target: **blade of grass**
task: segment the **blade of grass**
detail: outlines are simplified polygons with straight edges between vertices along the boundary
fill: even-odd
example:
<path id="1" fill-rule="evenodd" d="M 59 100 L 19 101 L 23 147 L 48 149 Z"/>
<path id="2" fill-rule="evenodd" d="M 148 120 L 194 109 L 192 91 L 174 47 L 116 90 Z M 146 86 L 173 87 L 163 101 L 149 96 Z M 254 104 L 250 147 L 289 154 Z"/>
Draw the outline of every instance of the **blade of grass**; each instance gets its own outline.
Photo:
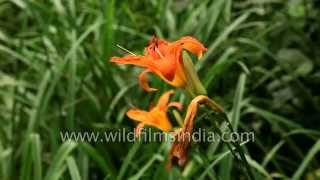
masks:
<path id="1" fill-rule="evenodd" d="M 276 123 L 277 122 L 287 126 L 294 129 L 301 128 L 302 128 L 301 125 L 297 124 L 298 123 L 293 122 L 290 120 L 279 115 L 273 113 L 266 110 L 264 110 L 250 104 L 246 104 L 247 109 L 245 110 L 247 114 L 248 113 L 253 113 L 258 114 L 265 118 L 267 120 L 272 124 Z"/>
<path id="2" fill-rule="evenodd" d="M 238 82 L 235 93 L 234 98 L 232 110 L 231 115 L 231 122 L 233 127 L 236 132 L 238 131 L 238 129 L 240 118 L 240 114 L 242 102 L 244 94 L 245 88 L 246 79 L 246 75 L 243 73 L 241 73 L 239 77 Z"/>
<path id="3" fill-rule="evenodd" d="M 225 142 L 226 147 L 230 150 L 233 155 L 233 156 L 238 163 L 242 163 L 243 167 L 246 172 L 247 178 L 250 179 L 255 179 L 252 172 L 250 167 L 245 156 L 245 154 L 238 141 L 228 141 L 230 142 Z M 214 127 L 214 132 L 218 134 L 221 138 L 222 137 L 224 136 L 217 123 L 225 123 L 230 132 L 231 133 L 235 133 L 235 132 L 230 121 L 229 120 L 226 113 L 222 113 L 214 114 L 211 112 L 209 112 L 205 118 L 205 119 L 209 120 L 210 119 L 209 116 L 216 121 L 214 122 L 216 123 L 212 123 L 213 129 Z M 223 130 L 225 131 L 228 130 L 224 128 Z M 234 150 L 233 151 L 233 146 L 236 149 Z"/>
<path id="4" fill-rule="evenodd" d="M 110 68 L 109 59 L 111 58 L 115 43 L 114 42 L 114 38 L 115 34 L 113 30 L 114 19 L 115 11 L 115 0 L 103 0 L 102 7 L 103 20 L 104 24 L 100 29 L 101 33 L 102 41 L 101 39 L 102 54 L 103 68 L 103 74 L 102 72 L 103 78 L 103 82 L 105 87 L 109 87 L 109 89 L 108 90 L 112 92 L 116 92 L 117 90 L 114 78 L 112 76 L 112 69 Z M 100 57 L 98 61 L 101 61 Z M 109 83 L 105 83 L 105 81 L 107 82 Z"/>
<path id="5" fill-rule="evenodd" d="M 211 165 L 208 165 L 199 177 L 199 180 L 205 179 L 205 176 L 210 172 L 208 171 L 212 170 L 215 165 L 216 165 L 222 160 L 226 157 L 230 155 L 231 151 L 232 150 L 228 150 L 224 151 L 225 152 L 218 154 L 220 155 L 215 155 L 218 157 L 214 159 L 210 164 Z M 249 142 L 248 140 L 247 142 L 243 142 L 239 145 L 242 146 Z M 233 147 L 233 150 L 235 150 L 235 147 Z"/>
<path id="6" fill-rule="evenodd" d="M 208 17 L 210 20 L 207 25 L 207 28 L 205 32 L 205 38 L 203 39 L 208 39 L 217 22 L 218 19 L 223 8 L 222 8 L 225 2 L 225 0 L 216 0 L 218 1 L 214 1 L 210 7 L 208 8 L 208 12 L 210 12 L 210 17 Z"/>
<path id="7" fill-rule="evenodd" d="M 231 123 L 233 128 L 235 132 L 237 132 L 240 118 L 241 100 L 242 102 L 244 92 L 246 79 L 246 75 L 243 73 L 241 73 L 239 77 L 238 83 L 237 86 L 234 97 L 233 106 L 231 113 Z M 221 162 L 221 166 L 220 168 L 219 175 L 222 179 L 226 179 L 227 180 L 231 178 L 231 172 L 233 164 L 232 160 L 232 156 L 229 156 Z M 226 146 L 225 149 L 226 151 Z"/>
<path id="8" fill-rule="evenodd" d="M 80 178 L 81 176 L 83 180 L 84 178 L 84 180 L 89 179 L 90 166 L 89 165 L 90 163 L 88 155 L 86 153 L 82 151 L 80 151 L 78 157 L 78 161 L 80 173 Z"/>
<path id="9" fill-rule="evenodd" d="M 114 17 L 114 11 L 115 1 L 113 0 L 107 0 L 105 4 L 104 15 L 105 22 L 103 29 L 103 39 L 102 43 L 103 51 L 103 59 L 108 59 L 112 56 L 111 55 L 113 48 L 113 37 L 114 35 L 112 25 L 113 25 Z"/>
<path id="10" fill-rule="evenodd" d="M 245 13 L 239 17 L 223 31 L 209 47 L 207 52 L 205 54 L 201 61 L 198 62 L 196 66 L 197 71 L 198 71 L 203 68 L 204 65 L 210 56 L 212 55 L 215 50 L 230 34 L 234 30 L 249 17 L 250 13 L 250 12 L 246 13 Z"/>
<path id="11" fill-rule="evenodd" d="M 236 48 L 232 47 L 231 47 L 227 49 L 219 59 L 215 62 L 213 66 L 210 67 L 207 72 L 204 78 L 204 85 L 207 89 L 209 87 L 210 83 L 212 83 L 214 81 L 215 77 L 221 74 L 228 68 L 230 64 L 234 62 L 234 60 L 229 58 L 235 51 L 236 53 Z"/>
<path id="12" fill-rule="evenodd" d="M 42 170 L 41 155 L 41 143 L 39 134 L 31 134 L 30 137 L 31 150 L 33 163 L 34 167 L 33 165 L 34 174 L 32 179 L 37 180 L 41 180 L 42 178 Z"/>
<path id="13" fill-rule="evenodd" d="M 2 178 L 7 179 L 9 179 L 10 175 L 9 177 L 10 172 L 8 172 L 8 170 L 10 167 L 11 169 L 10 164 L 6 163 L 8 158 L 10 161 L 10 156 L 12 156 L 12 151 L 13 153 L 12 149 L 8 149 L 10 148 L 4 150 L 0 149 L 0 154 L 1 174 L 0 174 Z"/>
<path id="14" fill-rule="evenodd" d="M 277 151 L 284 145 L 285 141 L 283 140 L 282 140 L 278 142 L 268 153 L 263 160 L 261 164 L 263 167 L 267 167 L 266 166 L 274 157 Z"/>
<path id="15" fill-rule="evenodd" d="M 27 128 L 27 137 L 29 136 L 28 134 L 30 134 L 34 129 L 37 124 L 38 119 L 39 121 L 39 116 L 42 109 L 39 107 L 42 107 L 44 97 L 48 86 L 50 82 L 52 73 L 51 72 L 50 70 L 47 70 L 43 76 L 43 78 L 39 86 L 39 91 L 38 91 L 35 99 L 33 104 L 33 108 L 31 111 L 30 117 Z"/>
<path id="16" fill-rule="evenodd" d="M 111 163 L 106 163 L 106 162 L 101 154 L 94 148 L 90 145 L 85 143 L 81 143 L 83 144 L 80 144 L 80 148 L 90 156 L 98 166 L 100 169 L 106 176 L 109 175 L 111 179 L 116 179 L 115 174 L 115 169 Z"/>
<path id="17" fill-rule="evenodd" d="M 76 84 L 77 70 L 77 66 L 76 62 L 77 58 L 77 54 L 76 51 L 73 51 L 69 63 L 69 70 L 68 89 L 68 102 L 70 103 L 75 102 L 76 90 Z M 75 107 L 76 106 L 72 105 L 66 110 L 68 110 L 67 125 L 68 129 L 73 130 L 75 127 Z M 77 39 L 75 30 L 73 30 L 71 34 L 72 34 L 72 39 L 75 44 Z"/>
<path id="18" fill-rule="evenodd" d="M 198 28 L 195 25 L 195 21 L 201 12 L 205 11 L 206 9 L 206 5 L 205 1 L 202 2 L 205 2 L 201 4 L 190 13 L 186 19 L 184 23 L 183 27 L 180 32 L 179 35 L 180 36 L 184 36 L 182 35 L 188 34 L 194 30 L 194 28 Z"/>
<path id="19" fill-rule="evenodd" d="M 135 175 L 129 178 L 129 180 L 137 180 L 141 178 L 145 172 L 145 171 L 149 170 L 147 169 L 151 167 L 150 166 L 157 160 L 158 161 L 162 161 L 165 159 L 160 155 L 157 154 L 153 155 L 151 159 L 138 171 Z"/>
<path id="20" fill-rule="evenodd" d="M 24 143 L 22 155 L 22 166 L 20 174 L 20 180 L 27 180 L 31 179 L 32 163 L 32 157 L 31 150 L 30 139 L 27 138 L 27 141 Z"/>
<path id="21" fill-rule="evenodd" d="M 260 172 L 263 176 L 264 175 L 266 179 L 272 179 L 271 175 L 267 172 L 267 170 L 256 161 L 251 158 L 252 157 L 246 156 L 246 160 L 247 159 L 249 164 L 251 164 L 249 165 L 258 171 L 256 172 Z"/>
<path id="22" fill-rule="evenodd" d="M 10 55 L 14 58 L 18 59 L 20 61 L 28 66 L 32 69 L 33 69 L 37 72 L 41 72 L 40 71 L 39 67 L 34 64 L 36 63 L 30 63 L 34 61 L 27 59 L 26 58 L 24 55 L 20 54 L 17 52 L 13 50 L 8 47 L 4 46 L 0 44 L 0 51 L 1 51 Z"/>
<path id="23" fill-rule="evenodd" d="M 81 180 L 81 177 L 76 163 L 73 157 L 68 157 L 67 159 L 67 163 L 68 167 L 71 177 L 72 180 Z"/>
<path id="24" fill-rule="evenodd" d="M 103 24 L 102 20 L 98 19 L 97 20 L 97 21 L 89 26 L 88 27 L 85 32 L 82 33 L 77 40 L 73 43 L 71 47 L 64 57 L 64 59 L 70 59 L 75 52 L 83 42 L 89 35 L 95 31 L 102 25 L 103 25 Z"/>
<path id="25" fill-rule="evenodd" d="M 138 150 L 141 144 L 141 141 L 135 141 L 134 145 L 131 148 L 123 162 L 118 175 L 117 180 L 119 180 L 123 179 L 125 173 L 134 156 Z"/>
<path id="26" fill-rule="evenodd" d="M 63 172 L 62 168 L 63 170 L 64 163 L 67 159 L 69 155 L 77 146 L 77 144 L 76 143 L 71 141 L 67 141 L 60 147 L 55 155 L 49 168 L 44 179 L 47 180 L 56 180 L 60 178 Z"/>
<path id="27" fill-rule="evenodd" d="M 145 40 L 148 41 L 153 37 L 148 34 L 143 33 L 136 30 L 132 28 L 122 25 L 115 25 L 114 23 L 113 28 L 115 30 L 116 30 L 127 33 L 131 35 L 136 36 Z"/>
<path id="28" fill-rule="evenodd" d="M 286 67 L 278 57 L 266 47 L 265 47 L 254 41 L 246 38 L 240 38 L 237 40 L 241 43 L 249 45 L 256 48 L 260 50 L 267 55 L 273 59 L 277 64 L 277 65 L 281 67 L 285 72 L 293 77 L 292 81 L 293 81 L 297 89 L 303 98 L 308 101 L 309 106 L 310 104 L 310 109 L 312 109 L 316 111 L 320 111 L 320 108 L 307 87 L 301 82 L 301 80 L 294 76 L 294 72 L 292 72 L 292 69 Z"/>
<path id="29" fill-rule="evenodd" d="M 135 82 L 133 83 L 132 83 L 124 87 L 122 87 L 122 88 L 116 95 L 111 102 L 111 103 L 106 114 L 106 120 L 108 120 L 109 121 L 111 117 L 112 113 L 113 112 L 115 107 L 118 103 L 121 98 L 126 94 L 124 93 L 127 93 L 130 88 L 134 87 L 137 83 Z"/>
<path id="30" fill-rule="evenodd" d="M 226 0 L 225 4 L 227 5 L 225 5 L 224 14 L 225 20 L 226 22 L 230 22 L 231 18 L 232 10 L 232 0 Z"/>
<path id="31" fill-rule="evenodd" d="M 299 134 L 304 135 L 312 139 L 316 140 L 318 138 L 313 136 L 320 136 L 320 133 L 318 131 L 305 129 L 295 129 L 283 135 L 289 137 L 287 136 L 297 135 Z M 277 152 L 285 143 L 286 142 L 285 139 L 280 141 L 266 154 L 266 155 L 261 164 L 264 167 L 271 161 L 275 159 L 274 157 Z"/>
<path id="32" fill-rule="evenodd" d="M 80 36 L 73 44 L 72 46 L 66 54 L 63 61 L 55 64 L 54 65 L 53 69 L 55 70 L 53 74 L 49 69 L 47 73 L 51 73 L 53 77 L 48 78 L 50 77 L 43 76 L 50 80 L 50 84 L 47 90 L 43 88 L 39 88 L 43 91 L 40 91 L 41 93 L 45 93 L 45 95 L 39 94 L 37 100 L 39 100 L 39 104 L 41 100 L 41 106 L 39 105 L 35 107 L 42 107 L 37 109 L 40 111 L 33 114 L 32 114 L 30 122 L 29 121 L 28 131 L 30 131 L 35 127 L 33 127 L 38 117 L 39 113 L 42 113 L 47 109 L 49 101 L 54 92 L 55 88 L 59 83 L 60 78 L 63 76 L 63 73 L 70 59 L 82 42 L 93 32 L 99 27 L 102 25 L 101 21 L 97 21 L 97 22 L 89 26 L 87 30 L 83 33 Z M 44 91 L 45 90 L 47 91 L 45 92 L 41 92 Z M 39 97 L 41 96 L 39 95 L 43 96 L 45 97 Z"/>
<path id="33" fill-rule="evenodd" d="M 307 154 L 306 155 L 302 162 L 296 171 L 293 175 L 291 179 L 294 180 L 298 180 L 302 178 L 300 177 L 304 174 L 303 173 L 306 169 L 309 163 L 313 160 L 314 156 L 318 153 L 319 150 L 320 152 L 320 140 L 318 140 L 311 148 Z"/>

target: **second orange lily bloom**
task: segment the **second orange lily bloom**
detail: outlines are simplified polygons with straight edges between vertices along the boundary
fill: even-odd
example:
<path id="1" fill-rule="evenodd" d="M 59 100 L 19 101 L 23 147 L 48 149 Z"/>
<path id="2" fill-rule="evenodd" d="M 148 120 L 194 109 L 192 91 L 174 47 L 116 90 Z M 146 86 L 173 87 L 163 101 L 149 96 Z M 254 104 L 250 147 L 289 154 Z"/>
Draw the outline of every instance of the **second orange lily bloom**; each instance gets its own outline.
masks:
<path id="1" fill-rule="evenodd" d="M 167 115 L 167 109 L 172 106 L 177 108 L 182 111 L 182 104 L 178 102 L 169 102 L 170 97 L 174 92 L 175 91 L 171 90 L 162 95 L 159 99 L 158 102 L 155 107 L 151 107 L 149 111 L 140 110 L 135 108 L 131 109 L 126 113 L 129 118 L 139 122 L 139 123 L 136 129 L 136 135 L 140 134 L 142 128 L 146 125 L 152 126 L 164 131 L 169 132 L 172 128 L 172 126 L 169 119 Z"/>
<path id="2" fill-rule="evenodd" d="M 190 137 L 186 137 L 184 136 L 192 134 L 193 128 L 193 122 L 198 110 L 198 105 L 205 104 L 215 111 L 218 112 L 224 112 L 223 108 L 206 96 L 200 95 L 193 99 L 189 105 L 186 114 L 183 127 L 179 129 L 178 133 L 177 133 L 170 151 L 168 161 L 167 168 L 170 169 L 175 158 L 177 159 L 180 166 L 184 166 L 187 160 L 187 150 L 190 145 L 191 141 Z M 178 102 L 169 102 L 170 96 L 174 93 L 173 89 L 165 93 L 160 97 L 156 106 L 151 108 L 150 111 L 146 111 L 133 108 L 128 111 L 127 115 L 129 118 L 139 122 L 135 130 L 135 135 L 139 136 L 143 127 L 147 125 L 158 128 L 163 131 L 167 132 L 172 130 L 172 126 L 168 117 L 167 113 L 167 109 L 172 106 L 177 107 L 181 112 L 182 108 L 182 104 Z"/>
<path id="3" fill-rule="evenodd" d="M 150 87 L 146 80 L 145 75 L 150 72 L 157 75 L 166 82 L 173 86 L 178 87 L 184 87 L 187 82 L 186 74 L 182 59 L 182 51 L 186 50 L 197 56 L 201 58 L 202 54 L 207 50 L 199 41 L 192 37 L 186 36 L 174 42 L 169 42 L 159 38 L 153 37 L 149 44 L 144 51 L 144 55 L 135 55 L 133 54 L 122 57 L 112 57 L 111 62 L 122 64 L 130 64 L 142 67 L 146 69 L 139 76 L 139 82 L 142 88 L 148 92 L 157 90 Z"/>

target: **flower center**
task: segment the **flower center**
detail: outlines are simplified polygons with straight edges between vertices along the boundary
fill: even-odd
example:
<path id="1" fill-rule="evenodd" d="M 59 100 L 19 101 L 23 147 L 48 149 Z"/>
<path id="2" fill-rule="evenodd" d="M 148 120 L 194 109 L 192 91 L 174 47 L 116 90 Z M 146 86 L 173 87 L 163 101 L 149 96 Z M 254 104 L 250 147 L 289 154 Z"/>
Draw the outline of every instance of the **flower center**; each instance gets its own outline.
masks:
<path id="1" fill-rule="evenodd" d="M 155 50 L 157 53 L 161 58 L 164 58 L 163 54 L 162 54 L 158 48 L 159 47 L 155 47 Z"/>

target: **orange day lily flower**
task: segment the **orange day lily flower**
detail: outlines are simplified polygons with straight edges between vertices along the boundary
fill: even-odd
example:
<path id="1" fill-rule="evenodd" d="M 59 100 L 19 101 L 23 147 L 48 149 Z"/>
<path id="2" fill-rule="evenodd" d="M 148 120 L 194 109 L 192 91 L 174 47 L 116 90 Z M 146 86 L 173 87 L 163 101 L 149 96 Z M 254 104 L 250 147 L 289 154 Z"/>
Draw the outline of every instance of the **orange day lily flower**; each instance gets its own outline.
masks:
<path id="1" fill-rule="evenodd" d="M 207 50 L 199 41 L 192 37 L 186 36 L 174 42 L 170 42 L 154 37 L 150 41 L 148 46 L 144 50 L 144 55 L 137 55 L 133 54 L 122 57 L 112 57 L 111 62 L 122 64 L 130 64 L 138 66 L 145 68 L 145 69 L 139 76 L 139 83 L 142 88 L 148 92 L 156 91 L 156 89 L 149 87 L 148 83 L 146 80 L 145 75 L 150 72 L 157 75 L 166 82 L 173 86 L 178 87 L 182 87 L 186 86 L 187 80 L 185 69 L 183 64 L 182 55 L 182 51 L 186 50 L 197 56 L 201 59 L 203 52 Z"/>
<path id="2" fill-rule="evenodd" d="M 203 95 L 199 95 L 192 100 L 188 107 L 186 115 L 184 120 L 184 124 L 180 131 L 176 134 L 175 138 L 170 151 L 169 154 L 167 165 L 167 169 L 171 169 L 173 163 L 177 162 L 179 166 L 183 166 L 186 164 L 187 160 L 187 153 L 191 142 L 191 138 L 190 135 L 192 134 L 193 128 L 193 122 L 198 110 L 198 106 L 202 104 L 206 105 L 216 112 L 224 112 L 223 108 L 218 104 L 214 101 L 212 100 L 208 97 Z"/>
<path id="3" fill-rule="evenodd" d="M 131 119 L 139 122 L 139 123 L 136 129 L 136 135 L 139 135 L 143 127 L 146 125 L 152 126 L 157 128 L 163 131 L 170 131 L 172 128 L 172 126 L 167 115 L 167 110 L 168 108 L 173 106 L 179 109 L 180 110 L 182 110 L 182 104 L 178 102 L 170 102 L 169 104 L 169 100 L 170 96 L 175 92 L 171 90 L 162 95 L 159 99 L 157 104 L 156 105 L 156 106 L 151 108 L 150 111 L 146 111 L 137 109 L 131 109 L 127 112 L 127 116 Z"/>

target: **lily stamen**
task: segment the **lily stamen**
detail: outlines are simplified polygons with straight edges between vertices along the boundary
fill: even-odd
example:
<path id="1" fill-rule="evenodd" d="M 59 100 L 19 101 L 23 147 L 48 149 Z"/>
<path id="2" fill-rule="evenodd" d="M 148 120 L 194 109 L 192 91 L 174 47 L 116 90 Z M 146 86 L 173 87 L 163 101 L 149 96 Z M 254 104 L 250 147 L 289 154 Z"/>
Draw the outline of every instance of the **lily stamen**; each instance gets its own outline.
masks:
<path id="1" fill-rule="evenodd" d="M 155 50 L 161 58 L 165 58 L 164 57 L 157 47 L 155 47 Z"/>
<path id="2" fill-rule="evenodd" d="M 132 55 L 136 56 L 137 55 L 127 49 L 118 44 L 116 44 L 117 47 L 126 52 Z"/>

